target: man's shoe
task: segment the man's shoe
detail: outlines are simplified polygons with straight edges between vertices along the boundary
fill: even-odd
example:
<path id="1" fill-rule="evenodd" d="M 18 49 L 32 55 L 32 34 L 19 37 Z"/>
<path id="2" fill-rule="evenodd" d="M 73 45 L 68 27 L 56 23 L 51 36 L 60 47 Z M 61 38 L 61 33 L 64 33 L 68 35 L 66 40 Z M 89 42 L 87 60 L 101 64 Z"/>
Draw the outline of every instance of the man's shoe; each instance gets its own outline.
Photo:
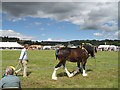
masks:
<path id="1" fill-rule="evenodd" d="M 25 78 L 27 78 L 27 76 L 22 76 Z"/>
<path id="2" fill-rule="evenodd" d="M 17 76 L 17 73 L 15 71 L 15 76 Z"/>

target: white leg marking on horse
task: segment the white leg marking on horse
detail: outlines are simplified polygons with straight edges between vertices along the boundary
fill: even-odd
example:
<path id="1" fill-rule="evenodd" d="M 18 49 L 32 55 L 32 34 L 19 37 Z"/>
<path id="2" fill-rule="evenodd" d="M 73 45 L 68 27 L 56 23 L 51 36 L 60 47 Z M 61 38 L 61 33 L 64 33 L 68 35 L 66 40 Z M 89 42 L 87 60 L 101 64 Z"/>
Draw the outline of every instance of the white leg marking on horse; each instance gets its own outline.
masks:
<path id="1" fill-rule="evenodd" d="M 74 74 L 70 74 L 70 73 L 65 66 L 65 70 L 68 76 L 68 77 L 72 77 L 73 75 Z"/>
<path id="2" fill-rule="evenodd" d="M 82 68 L 77 68 L 77 70 L 75 71 L 80 72 L 79 70 Z"/>
<path id="3" fill-rule="evenodd" d="M 83 70 L 83 74 L 81 75 L 86 76 L 88 75 L 86 74 L 84 68 Z"/>
<path id="4" fill-rule="evenodd" d="M 78 69 L 73 72 L 74 74 L 74 75 L 78 73 Z"/>
<path id="5" fill-rule="evenodd" d="M 72 73 L 71 72 L 72 76 L 73 76 L 79 72 L 79 68 L 77 69 Z"/>
<path id="6" fill-rule="evenodd" d="M 56 73 L 56 71 L 60 68 L 55 68 L 53 72 L 52 77 L 53 80 L 57 80 Z"/>

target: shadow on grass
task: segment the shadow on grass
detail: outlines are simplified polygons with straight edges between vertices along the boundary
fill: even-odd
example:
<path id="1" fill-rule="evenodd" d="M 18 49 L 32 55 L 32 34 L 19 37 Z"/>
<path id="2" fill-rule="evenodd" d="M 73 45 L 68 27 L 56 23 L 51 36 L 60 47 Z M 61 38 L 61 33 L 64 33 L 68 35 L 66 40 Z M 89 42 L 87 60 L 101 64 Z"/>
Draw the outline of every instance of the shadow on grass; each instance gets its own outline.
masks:
<path id="1" fill-rule="evenodd" d="M 62 72 L 56 75 L 58 76 L 59 77 L 67 76 L 66 72 Z"/>
<path id="2" fill-rule="evenodd" d="M 16 74 L 15 76 L 19 76 L 20 77 L 24 75 L 21 73 L 20 74 Z M 29 76 L 31 73 L 32 72 L 27 72 L 27 76 Z"/>
<path id="3" fill-rule="evenodd" d="M 58 77 L 62 77 L 67 76 L 67 73 L 65 72 L 60 72 L 62 73 L 58 73 L 57 76 Z M 87 69 L 86 72 L 92 72 L 94 70 L 90 69 Z M 77 76 L 78 74 L 82 74 L 81 70 L 80 72 L 77 73 L 73 76 Z M 71 72 L 69 73 L 71 73 L 75 72 L 73 71 Z"/>
<path id="4" fill-rule="evenodd" d="M 86 72 L 90 72 L 94 70 L 91 69 L 87 69 Z"/>
<path id="5" fill-rule="evenodd" d="M 61 77 L 68 76 L 66 72 L 62 72 L 56 75 L 59 77 Z M 79 74 L 81 74 L 81 72 L 78 72 L 78 73 L 73 76 L 75 76 Z M 73 71 L 71 72 L 69 73 L 71 73 L 75 72 Z"/>
<path id="6" fill-rule="evenodd" d="M 20 77 L 24 76 L 22 74 L 17 74 L 16 76 Z"/>
<path id="7" fill-rule="evenodd" d="M 29 76 L 31 73 L 32 72 L 27 72 L 27 76 Z"/>

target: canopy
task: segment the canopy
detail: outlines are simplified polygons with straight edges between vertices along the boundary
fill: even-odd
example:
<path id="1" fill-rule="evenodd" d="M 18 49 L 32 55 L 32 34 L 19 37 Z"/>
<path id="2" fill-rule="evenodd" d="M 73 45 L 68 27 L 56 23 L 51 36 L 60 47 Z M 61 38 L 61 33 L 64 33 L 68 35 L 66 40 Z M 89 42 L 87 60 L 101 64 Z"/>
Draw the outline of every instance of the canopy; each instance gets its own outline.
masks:
<path id="1" fill-rule="evenodd" d="M 21 45 L 16 42 L 0 42 L 0 47 L 13 47 L 14 48 L 15 47 L 20 48 L 25 47 Z"/>
<path id="2" fill-rule="evenodd" d="M 98 48 L 116 48 L 116 46 L 114 45 L 99 45 Z"/>

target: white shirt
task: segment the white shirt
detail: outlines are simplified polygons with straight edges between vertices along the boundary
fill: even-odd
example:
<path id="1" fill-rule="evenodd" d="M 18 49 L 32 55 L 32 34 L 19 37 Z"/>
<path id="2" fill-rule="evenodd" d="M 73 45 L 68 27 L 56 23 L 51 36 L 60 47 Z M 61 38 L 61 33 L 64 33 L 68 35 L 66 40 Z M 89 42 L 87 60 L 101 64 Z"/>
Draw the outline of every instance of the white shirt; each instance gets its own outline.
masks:
<path id="1" fill-rule="evenodd" d="M 18 59 L 23 60 L 28 60 L 27 55 L 27 51 L 25 47 L 24 49 L 22 49 L 20 56 L 20 58 Z"/>

